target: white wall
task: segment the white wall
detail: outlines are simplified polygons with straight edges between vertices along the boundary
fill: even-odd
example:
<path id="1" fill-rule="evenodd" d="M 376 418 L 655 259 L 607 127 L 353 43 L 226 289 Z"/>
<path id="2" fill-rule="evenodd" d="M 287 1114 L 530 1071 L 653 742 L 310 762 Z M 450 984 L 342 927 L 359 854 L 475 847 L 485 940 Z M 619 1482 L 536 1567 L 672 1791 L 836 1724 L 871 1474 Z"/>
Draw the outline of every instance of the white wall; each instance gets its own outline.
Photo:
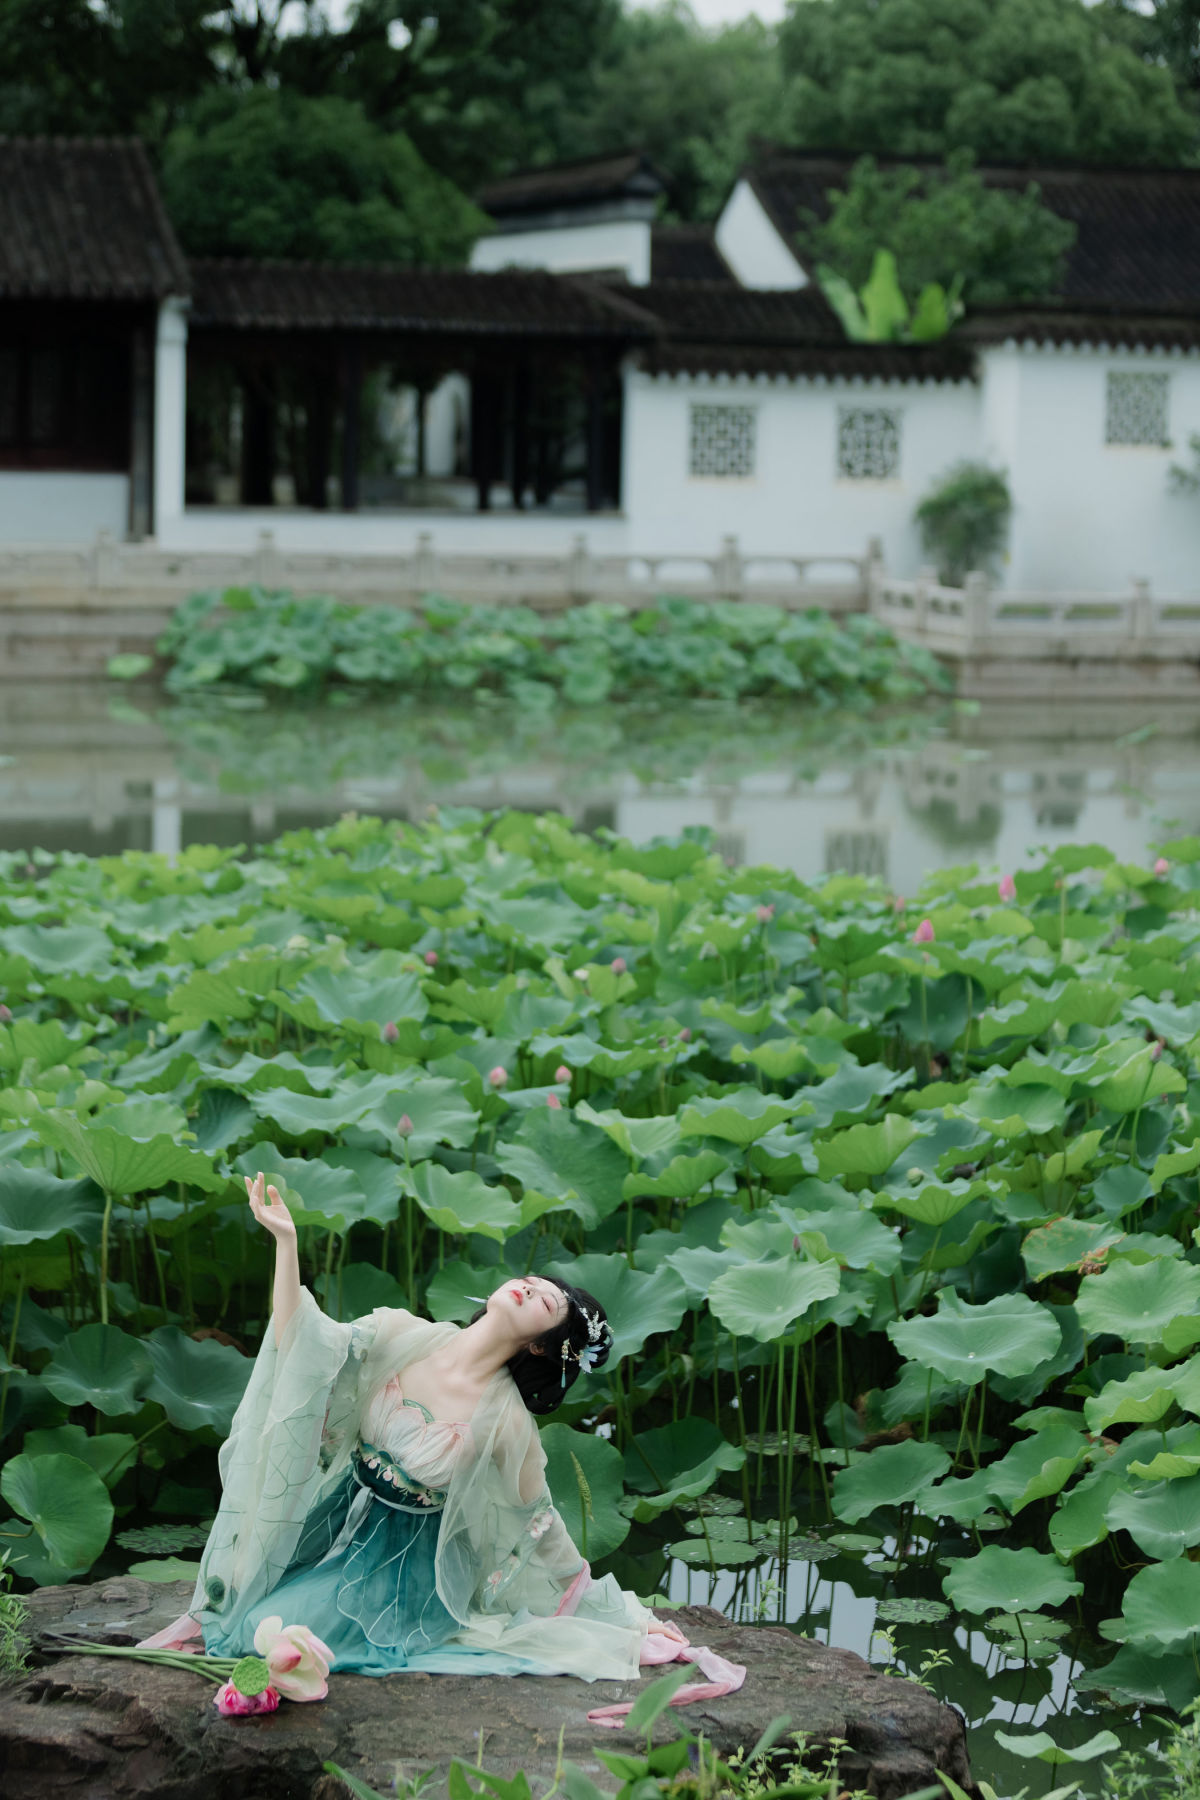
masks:
<path id="1" fill-rule="evenodd" d="M 715 242 L 737 278 L 745 287 L 759 289 L 793 289 L 808 285 L 808 276 L 802 265 L 784 242 L 747 180 L 743 178 L 737 182 L 716 223 Z"/>
<path id="2" fill-rule="evenodd" d="M 913 509 L 935 477 L 953 460 L 974 451 L 979 435 L 979 390 L 972 384 L 773 382 L 720 379 L 659 379 L 633 371 L 626 386 L 624 500 L 633 551 L 713 549 L 722 534 L 737 534 L 744 554 L 862 554 L 870 535 L 881 537 L 888 571 L 912 574 L 924 560 L 912 518 Z M 752 405 L 756 412 L 755 474 L 747 479 L 689 476 L 690 404 L 694 402 Z M 888 407 L 902 415 L 899 478 L 884 481 L 840 479 L 838 472 L 838 411 L 842 405 Z"/>
<path id="3" fill-rule="evenodd" d="M 1003 585 L 1017 590 L 1060 589 L 1127 592 L 1133 580 L 1147 580 L 1158 594 L 1193 595 L 1200 591 L 1200 496 L 1173 492 L 1168 478 L 1171 462 L 1189 463 L 1188 434 L 1200 431 L 1200 358 L 1086 348 L 1077 350 L 1008 346 L 983 354 L 983 430 L 978 455 L 1007 469 L 1015 508 Z M 1108 371 L 1167 371 L 1170 383 L 1168 421 L 1171 447 L 1110 445 L 1105 442 L 1106 378 Z"/>
<path id="4" fill-rule="evenodd" d="M 480 238 L 473 247 L 470 267 L 481 270 L 496 270 L 511 266 L 542 268 L 561 273 L 615 269 L 621 270 L 629 281 L 642 286 L 649 281 L 651 265 L 651 224 L 647 218 L 629 218 L 497 233 Z"/>
<path id="5" fill-rule="evenodd" d="M 155 359 L 153 529 L 160 535 L 166 522 L 182 515 L 184 508 L 186 402 L 187 302 L 169 297 L 160 304 L 157 323 Z"/>
<path id="6" fill-rule="evenodd" d="M 63 471 L 0 471 L 0 542 L 47 546 L 91 544 L 101 529 L 121 540 L 128 534 L 129 478 L 125 473 L 90 473 Z"/>

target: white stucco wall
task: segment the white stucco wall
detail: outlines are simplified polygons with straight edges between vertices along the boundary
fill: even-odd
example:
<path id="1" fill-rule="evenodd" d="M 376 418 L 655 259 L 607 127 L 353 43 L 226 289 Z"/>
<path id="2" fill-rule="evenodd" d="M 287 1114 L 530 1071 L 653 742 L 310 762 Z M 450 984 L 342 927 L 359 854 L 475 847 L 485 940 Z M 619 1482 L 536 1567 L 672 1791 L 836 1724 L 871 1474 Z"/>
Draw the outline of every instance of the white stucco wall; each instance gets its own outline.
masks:
<path id="1" fill-rule="evenodd" d="M 494 234 L 480 238 L 473 247 L 470 267 L 481 270 L 496 270 L 511 266 L 541 268 L 563 273 L 591 270 L 621 270 L 629 281 L 642 286 L 649 281 L 651 265 L 651 225 L 648 219 L 615 219 Z"/>
<path id="2" fill-rule="evenodd" d="M 716 223 L 714 240 L 736 277 L 745 287 L 759 289 L 799 288 L 808 285 L 807 273 L 780 236 L 747 180 L 743 178 L 737 182 Z"/>
<path id="3" fill-rule="evenodd" d="M 129 478 L 123 473 L 91 473 L 64 471 L 0 471 L 0 542 L 48 546 L 91 544 L 101 529 L 122 540 L 128 532 Z"/>
<path id="4" fill-rule="evenodd" d="M 914 573 L 924 559 L 911 515 L 918 500 L 948 464 L 974 451 L 979 437 L 980 392 L 973 383 L 941 384 L 659 379 L 633 371 L 626 385 L 624 499 L 633 551 L 714 550 L 723 534 L 737 535 L 743 554 L 861 554 L 872 534 L 881 537 L 887 566 L 892 573 Z M 750 406 L 755 410 L 755 471 L 750 477 L 696 477 L 689 474 L 690 409 L 693 402 Z M 900 457 L 898 477 L 887 480 L 843 479 L 838 472 L 839 407 L 885 407 L 900 414 Z"/>
<path id="5" fill-rule="evenodd" d="M 978 454 L 1007 470 L 1015 508 L 1003 585 L 1018 590 L 1093 590 L 1114 593 L 1127 592 L 1133 580 L 1147 580 L 1162 595 L 1193 595 L 1200 592 L 1200 496 L 1174 492 L 1168 479 L 1171 462 L 1191 463 L 1186 440 L 1200 429 L 1200 357 L 1112 351 L 1103 348 L 1051 349 L 1013 345 L 986 352 L 983 359 L 982 433 Z M 1108 371 L 1161 372 L 1169 376 L 1168 426 L 1171 446 L 1111 445 L 1105 442 Z"/>

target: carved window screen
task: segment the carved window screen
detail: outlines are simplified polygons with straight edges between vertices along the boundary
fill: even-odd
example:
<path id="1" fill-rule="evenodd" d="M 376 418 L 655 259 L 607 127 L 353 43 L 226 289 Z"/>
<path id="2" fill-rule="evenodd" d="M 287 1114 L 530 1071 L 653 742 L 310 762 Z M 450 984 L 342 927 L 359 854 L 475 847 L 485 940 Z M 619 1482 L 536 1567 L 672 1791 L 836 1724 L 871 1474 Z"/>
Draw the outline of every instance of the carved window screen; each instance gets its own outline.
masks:
<path id="1" fill-rule="evenodd" d="M 1169 377 L 1166 373 L 1136 372 L 1109 372 L 1107 376 L 1106 409 L 1106 443 L 1113 445 L 1136 445 L 1165 446 L 1169 443 L 1168 419 Z"/>
<path id="2" fill-rule="evenodd" d="M 899 475 L 900 452 L 900 414 L 896 409 L 874 407 L 844 406 L 838 410 L 838 474 L 840 478 L 856 480 L 879 480 L 895 478 Z"/>
<path id="3" fill-rule="evenodd" d="M 756 408 L 745 405 L 693 403 L 690 412 L 689 475 L 706 477 L 749 477 L 755 473 L 756 426 Z"/>

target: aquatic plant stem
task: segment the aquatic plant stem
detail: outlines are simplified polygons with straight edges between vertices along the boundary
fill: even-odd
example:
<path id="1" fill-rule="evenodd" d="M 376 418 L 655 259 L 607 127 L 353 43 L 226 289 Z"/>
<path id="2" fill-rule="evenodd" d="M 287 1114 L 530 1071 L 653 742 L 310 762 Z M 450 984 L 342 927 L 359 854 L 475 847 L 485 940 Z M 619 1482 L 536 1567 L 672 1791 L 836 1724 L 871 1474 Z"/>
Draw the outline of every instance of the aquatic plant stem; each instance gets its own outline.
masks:
<path id="1" fill-rule="evenodd" d="M 11 1366 L 15 1356 L 20 1315 L 25 1285 L 25 1264 L 23 1257 L 18 1259 L 18 1272 L 16 1296 L 7 1350 L 7 1361 Z M 6 1368 L 0 1388 L 0 1436 L 3 1432 L 10 1378 L 10 1371 Z"/>
<path id="2" fill-rule="evenodd" d="M 108 1262 L 110 1226 L 114 1195 L 106 1190 L 101 1229 L 99 1263 L 99 1275 L 100 1291 L 99 1298 L 100 1322 L 106 1325 L 108 1321 Z"/>
<path id="3" fill-rule="evenodd" d="M 146 1212 L 146 1226 L 159 1295 L 160 1307 L 165 1325 L 168 1321 L 169 1315 L 164 1274 L 154 1229 L 153 1218 L 150 1209 L 151 1203 L 149 1194 L 142 1196 Z"/>

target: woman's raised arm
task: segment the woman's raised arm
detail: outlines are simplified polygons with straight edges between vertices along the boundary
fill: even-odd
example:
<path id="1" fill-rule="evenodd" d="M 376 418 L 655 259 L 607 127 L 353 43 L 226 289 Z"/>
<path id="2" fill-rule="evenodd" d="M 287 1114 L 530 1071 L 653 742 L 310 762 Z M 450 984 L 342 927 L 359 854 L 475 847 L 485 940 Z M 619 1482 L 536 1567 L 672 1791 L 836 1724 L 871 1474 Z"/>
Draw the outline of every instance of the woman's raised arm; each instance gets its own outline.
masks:
<path id="1" fill-rule="evenodd" d="M 284 1332 L 299 1303 L 301 1290 L 296 1227 L 286 1206 L 273 1186 L 264 1188 L 264 1176 L 260 1170 L 255 1179 L 245 1178 L 249 1204 L 255 1217 L 275 1239 L 277 1247 L 273 1297 L 273 1322 L 276 1347 L 280 1346 Z"/>

